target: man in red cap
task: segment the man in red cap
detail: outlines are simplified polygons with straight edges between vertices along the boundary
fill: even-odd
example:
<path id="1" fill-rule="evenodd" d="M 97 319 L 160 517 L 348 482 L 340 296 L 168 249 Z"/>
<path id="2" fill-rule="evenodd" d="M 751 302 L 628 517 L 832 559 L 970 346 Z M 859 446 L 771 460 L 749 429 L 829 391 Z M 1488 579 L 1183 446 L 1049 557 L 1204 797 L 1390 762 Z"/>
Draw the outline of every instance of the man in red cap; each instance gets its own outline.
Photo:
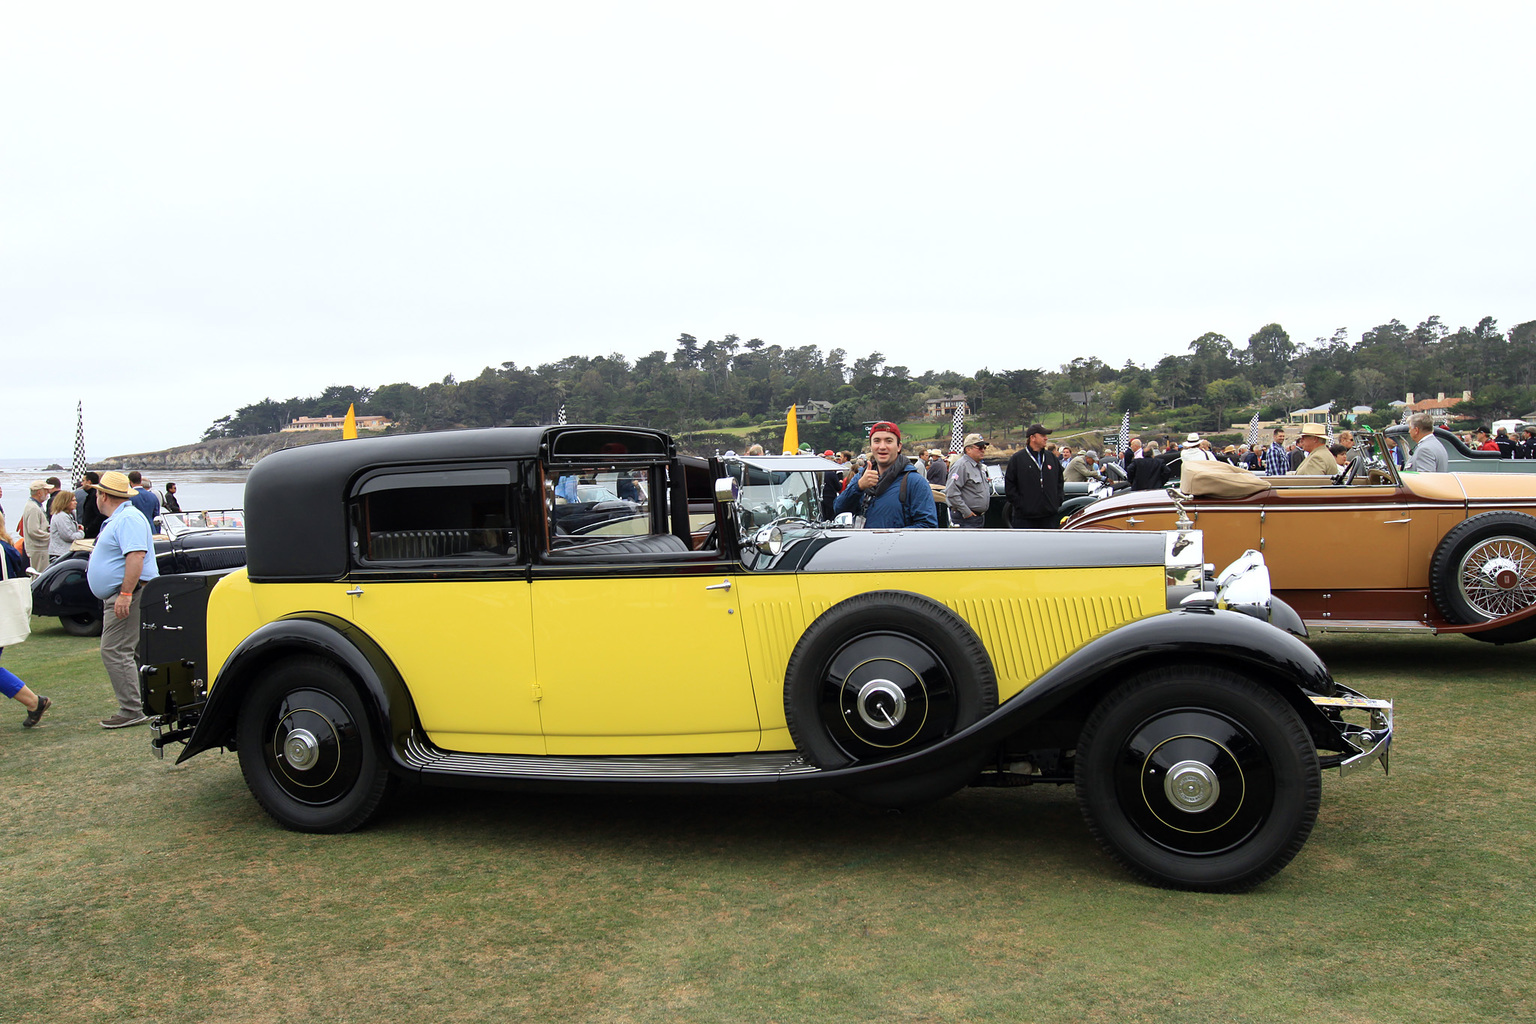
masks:
<path id="1" fill-rule="evenodd" d="M 901 435 L 896 423 L 880 421 L 873 424 L 870 431 L 871 465 L 840 493 L 834 505 L 835 513 L 850 512 L 864 516 L 866 528 L 937 527 L 937 510 L 931 487 L 916 466 L 901 451 Z"/>

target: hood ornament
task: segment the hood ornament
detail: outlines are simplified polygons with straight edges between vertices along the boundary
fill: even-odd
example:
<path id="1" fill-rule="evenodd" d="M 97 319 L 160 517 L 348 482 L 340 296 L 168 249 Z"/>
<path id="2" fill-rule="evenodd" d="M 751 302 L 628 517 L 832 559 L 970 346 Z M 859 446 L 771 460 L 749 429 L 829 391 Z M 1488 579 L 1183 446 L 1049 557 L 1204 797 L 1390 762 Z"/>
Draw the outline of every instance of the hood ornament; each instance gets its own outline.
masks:
<path id="1" fill-rule="evenodd" d="M 1185 494 L 1178 489 L 1177 485 L 1170 484 L 1165 488 L 1179 514 L 1175 526 L 1175 530 L 1189 530 L 1193 528 L 1193 523 L 1189 516 L 1185 501 L 1190 495 Z"/>

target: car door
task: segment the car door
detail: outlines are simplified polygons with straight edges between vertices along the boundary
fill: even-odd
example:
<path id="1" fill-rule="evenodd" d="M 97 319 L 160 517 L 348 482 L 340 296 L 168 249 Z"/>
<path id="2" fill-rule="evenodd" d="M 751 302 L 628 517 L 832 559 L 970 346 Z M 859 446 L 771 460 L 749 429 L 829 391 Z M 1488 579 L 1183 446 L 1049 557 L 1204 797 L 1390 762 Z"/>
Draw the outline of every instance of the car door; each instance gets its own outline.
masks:
<path id="1" fill-rule="evenodd" d="M 1274 590 L 1386 590 L 1407 587 L 1409 564 L 1409 539 L 1413 516 L 1403 508 L 1396 485 L 1369 485 L 1278 487 L 1267 495 L 1261 527 L 1264 554 Z"/>
<path id="2" fill-rule="evenodd" d="M 342 585 L 351 601 L 351 620 L 378 644 L 405 682 L 420 722 L 434 744 L 449 751 L 543 754 L 544 740 L 534 679 L 530 588 L 515 515 L 518 468 L 514 464 L 455 467 L 397 467 L 366 475 L 355 485 L 351 504 L 352 570 Z"/>
<path id="3" fill-rule="evenodd" d="M 546 748 L 550 754 L 690 754 L 753 751 L 759 746 L 760 729 L 748 665 L 733 567 L 729 563 L 691 560 L 669 564 L 661 557 L 651 564 L 593 562 L 585 565 L 535 566 L 531 588 L 535 662 Z"/>

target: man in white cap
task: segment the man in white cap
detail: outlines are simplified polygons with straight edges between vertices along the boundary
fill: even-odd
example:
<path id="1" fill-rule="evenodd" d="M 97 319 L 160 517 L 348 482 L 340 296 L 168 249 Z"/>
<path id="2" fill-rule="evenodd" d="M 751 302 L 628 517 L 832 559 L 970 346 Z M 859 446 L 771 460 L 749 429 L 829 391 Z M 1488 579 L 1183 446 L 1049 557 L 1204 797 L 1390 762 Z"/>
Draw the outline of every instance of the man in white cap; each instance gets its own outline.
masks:
<path id="1" fill-rule="evenodd" d="M 942 487 L 946 485 L 949 472 L 949 468 L 942 451 L 936 448 L 930 448 L 924 453 L 925 465 L 925 478 L 930 484 Z"/>
<path id="2" fill-rule="evenodd" d="M 1295 471 L 1296 475 L 1322 475 L 1331 477 L 1338 472 L 1338 465 L 1328 446 L 1325 428 L 1319 423 L 1307 423 L 1302 425 L 1297 444 L 1307 454 Z"/>
<path id="3" fill-rule="evenodd" d="M 125 474 L 114 471 L 102 474 L 95 490 L 100 511 L 107 517 L 97 537 L 87 567 L 87 579 L 93 594 L 105 604 L 100 653 L 119 706 L 116 714 L 99 722 L 104 729 L 118 729 L 144 722 L 135 652 L 140 633 L 140 603 L 144 584 L 158 576 L 150 523 L 132 503 L 133 488 Z"/>
<path id="4" fill-rule="evenodd" d="M 949 472 L 945 490 L 952 525 L 964 528 L 982 528 L 991 497 L 991 485 L 980 462 L 988 445 L 980 433 L 969 433 L 964 438 L 964 451 Z"/>
<path id="5" fill-rule="evenodd" d="M 19 527 L 31 568 L 40 573 L 48 566 L 49 519 L 43 503 L 48 491 L 48 484 L 42 480 L 36 480 L 29 485 L 30 498 L 24 504 Z"/>
<path id="6" fill-rule="evenodd" d="M 1182 448 L 1181 460 L 1186 462 L 1191 461 L 1214 460 L 1215 456 L 1209 449 L 1208 442 L 1203 442 L 1197 433 L 1191 431 L 1187 436 Z"/>

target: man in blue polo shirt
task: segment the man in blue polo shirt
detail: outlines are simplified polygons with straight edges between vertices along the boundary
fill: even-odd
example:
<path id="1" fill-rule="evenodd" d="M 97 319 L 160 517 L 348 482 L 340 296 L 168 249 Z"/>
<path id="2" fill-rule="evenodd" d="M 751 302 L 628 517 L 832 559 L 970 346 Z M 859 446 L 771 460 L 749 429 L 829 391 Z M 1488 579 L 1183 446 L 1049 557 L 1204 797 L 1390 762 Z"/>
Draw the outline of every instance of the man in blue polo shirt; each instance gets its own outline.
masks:
<path id="1" fill-rule="evenodd" d="M 139 724 L 147 720 L 142 709 L 135 652 L 140 629 L 140 601 L 144 584 L 158 575 L 150 523 L 132 502 L 133 490 L 127 476 L 116 471 L 103 473 L 95 489 L 99 510 L 106 516 L 88 562 L 87 577 L 92 593 L 104 603 L 104 620 L 100 652 L 119 706 L 117 713 L 99 723 L 105 729 L 116 729 Z"/>

